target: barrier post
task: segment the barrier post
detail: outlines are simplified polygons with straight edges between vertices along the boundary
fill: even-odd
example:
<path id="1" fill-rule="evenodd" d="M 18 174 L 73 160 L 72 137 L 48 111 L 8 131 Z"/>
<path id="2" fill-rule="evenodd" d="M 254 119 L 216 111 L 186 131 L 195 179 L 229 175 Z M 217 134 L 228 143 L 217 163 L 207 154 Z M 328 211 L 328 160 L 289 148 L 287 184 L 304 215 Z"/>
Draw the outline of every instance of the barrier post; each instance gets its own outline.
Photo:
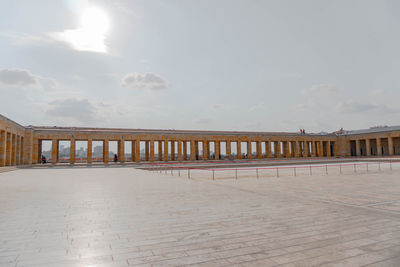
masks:
<path id="1" fill-rule="evenodd" d="M 237 179 L 237 167 L 235 170 L 235 179 Z"/>
<path id="2" fill-rule="evenodd" d="M 312 166 L 310 164 L 310 176 L 312 176 Z"/>
<path id="3" fill-rule="evenodd" d="M 325 165 L 326 175 L 328 175 L 328 170 L 327 165 Z"/>
<path id="4" fill-rule="evenodd" d="M 212 173 L 213 180 L 215 180 L 215 177 L 214 170 L 213 168 Z"/>
<path id="5" fill-rule="evenodd" d="M 390 160 L 390 169 L 392 172 L 392 160 Z"/>
<path id="6" fill-rule="evenodd" d="M 180 172 L 180 168 L 178 168 L 178 176 L 181 176 Z"/>
<path id="7" fill-rule="evenodd" d="M 357 171 L 356 168 L 356 164 L 354 164 L 354 173 L 358 172 Z"/>
<path id="8" fill-rule="evenodd" d="M 378 164 L 379 171 L 381 171 L 381 165 L 379 161 Z"/>
<path id="9" fill-rule="evenodd" d="M 259 177 L 258 172 L 258 168 L 256 168 L 256 174 L 257 180 Z"/>
<path id="10" fill-rule="evenodd" d="M 339 168 L 340 166 L 340 174 L 342 174 L 342 165 L 340 163 Z"/>
<path id="11" fill-rule="evenodd" d="M 369 170 L 369 165 L 367 161 L 366 168 L 367 173 Z"/>
<path id="12" fill-rule="evenodd" d="M 277 174 L 276 172 L 278 178 L 279 176 L 279 168 L 277 166 L 276 170 Z"/>
<path id="13" fill-rule="evenodd" d="M 188 173 L 188 179 L 190 179 L 190 169 L 189 168 L 187 169 Z"/>
<path id="14" fill-rule="evenodd" d="M 296 169 L 296 167 L 294 167 L 294 176 L 297 176 Z"/>

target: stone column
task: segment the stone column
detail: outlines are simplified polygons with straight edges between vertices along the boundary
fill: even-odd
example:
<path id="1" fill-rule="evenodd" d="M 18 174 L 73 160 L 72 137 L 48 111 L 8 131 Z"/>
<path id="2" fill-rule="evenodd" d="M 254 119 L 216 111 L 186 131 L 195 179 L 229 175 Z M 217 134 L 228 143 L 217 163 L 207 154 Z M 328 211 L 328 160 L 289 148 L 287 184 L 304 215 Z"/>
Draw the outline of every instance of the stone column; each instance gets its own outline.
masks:
<path id="1" fill-rule="evenodd" d="M 366 139 L 366 154 L 367 156 L 371 156 L 371 150 L 370 139 Z"/>
<path id="2" fill-rule="evenodd" d="M 317 155 L 316 146 L 316 142 L 315 141 L 311 141 L 312 143 L 312 157 L 316 157 Z"/>
<path id="3" fill-rule="evenodd" d="M 187 142 L 185 139 L 182 143 L 183 147 L 183 160 L 188 160 L 187 153 Z"/>
<path id="4" fill-rule="evenodd" d="M 75 162 L 75 157 L 76 143 L 75 139 L 71 139 L 70 142 L 70 164 L 74 164 Z M 89 144 L 88 145 L 89 147 Z"/>
<path id="5" fill-rule="evenodd" d="M 308 157 L 310 152 L 309 145 L 308 141 L 304 141 L 303 143 L 304 147 L 304 155 L 302 156 L 307 157 Z"/>
<path id="6" fill-rule="evenodd" d="M 331 157 L 332 156 L 331 153 L 332 155 L 331 150 L 331 141 L 327 141 L 327 157 Z"/>
<path id="7" fill-rule="evenodd" d="M 6 135 L 7 135 L 6 148 L 6 166 L 10 166 L 11 164 L 11 160 L 12 156 L 11 151 L 12 153 L 12 134 L 9 132 L 7 132 Z"/>
<path id="8" fill-rule="evenodd" d="M 172 161 L 176 160 L 175 157 L 175 141 L 171 141 L 171 159 Z"/>
<path id="9" fill-rule="evenodd" d="M 196 159 L 196 150 L 197 152 L 196 145 L 196 141 L 194 140 L 190 140 L 190 159 L 191 161 L 195 161 Z"/>
<path id="10" fill-rule="evenodd" d="M 182 161 L 183 160 L 182 151 L 182 140 L 178 140 L 177 143 L 177 159 L 178 161 Z"/>
<path id="11" fill-rule="evenodd" d="M 93 144 L 92 139 L 88 139 L 87 142 L 88 142 L 87 153 L 87 162 L 88 164 L 92 164 L 93 160 Z"/>
<path id="12" fill-rule="evenodd" d="M 209 145 L 207 140 L 203 140 L 203 160 L 208 160 L 209 158 Z"/>
<path id="13" fill-rule="evenodd" d="M 289 151 L 289 156 L 291 157 L 295 157 L 296 153 L 296 142 L 294 141 L 290 141 L 288 142 L 290 150 Z"/>
<path id="14" fill-rule="evenodd" d="M 52 164 L 56 164 L 58 160 L 58 141 L 57 139 L 53 139 L 52 142 Z"/>
<path id="15" fill-rule="evenodd" d="M 319 156 L 322 157 L 324 156 L 324 152 L 323 141 L 319 141 L 319 148 L 320 146 Z"/>
<path id="16" fill-rule="evenodd" d="M 239 139 L 237 142 L 237 159 L 242 159 L 241 145 L 241 141 Z"/>
<path id="17" fill-rule="evenodd" d="M 382 156 L 382 149 L 381 138 L 376 138 L 377 151 L 377 155 L 380 156 Z"/>
<path id="18" fill-rule="evenodd" d="M 149 161 L 150 159 L 150 147 L 149 147 L 150 145 L 148 140 L 146 141 L 145 142 L 145 161 Z"/>
<path id="19" fill-rule="evenodd" d="M 159 156 L 158 154 L 159 159 L 157 160 L 162 161 L 163 159 L 163 150 L 162 146 L 163 142 L 162 141 L 158 141 L 158 152 Z"/>
<path id="20" fill-rule="evenodd" d="M 39 163 L 41 162 L 42 150 L 42 140 L 34 139 L 33 142 L 33 152 L 32 159 L 34 163 Z M 36 154 L 36 159 L 35 157 Z"/>
<path id="21" fill-rule="evenodd" d="M 262 159 L 263 158 L 262 151 L 262 143 L 259 141 L 257 141 L 256 144 L 256 149 L 257 157 L 258 159 Z"/>
<path id="22" fill-rule="evenodd" d="M 252 143 L 251 141 L 247 141 L 247 157 L 248 159 L 252 159 Z"/>
<path id="23" fill-rule="evenodd" d="M 141 161 L 140 154 L 140 139 L 136 139 L 135 144 L 135 162 L 139 162 Z"/>
<path id="24" fill-rule="evenodd" d="M 356 140 L 356 156 L 359 157 L 361 156 L 361 153 L 360 140 Z"/>
<path id="25" fill-rule="evenodd" d="M 25 129 L 25 134 L 22 138 L 22 164 L 27 165 L 29 165 L 36 164 L 37 160 L 36 155 L 37 157 L 37 151 L 34 150 L 37 149 L 37 144 L 34 139 L 33 136 L 33 130 L 31 129 Z"/>
<path id="26" fill-rule="evenodd" d="M 268 158 L 272 158 L 271 142 L 269 141 L 265 141 L 265 147 L 266 157 Z"/>
<path id="27" fill-rule="evenodd" d="M 274 141 L 274 148 L 275 158 L 280 158 L 281 156 L 281 146 L 280 141 Z"/>
<path id="28" fill-rule="evenodd" d="M 393 138 L 389 136 L 388 139 L 388 143 L 389 155 L 392 156 L 394 155 L 394 151 Z"/>
<path id="29" fill-rule="evenodd" d="M 16 134 L 12 134 L 12 139 L 11 156 L 11 165 L 16 165 Z"/>
<path id="30" fill-rule="evenodd" d="M 135 162 L 136 160 L 136 142 L 137 141 L 133 140 L 131 142 L 131 158 L 132 162 Z"/>
<path id="31" fill-rule="evenodd" d="M 21 136 L 20 139 L 20 148 L 21 146 L 20 153 L 20 160 L 19 164 L 21 165 L 24 164 L 24 160 L 25 154 L 24 149 L 25 151 L 24 142 L 25 141 L 23 136 Z"/>
<path id="32" fill-rule="evenodd" d="M 195 144 L 195 148 L 196 150 L 195 149 L 196 160 L 199 160 L 200 158 L 199 143 L 199 141 L 194 141 L 196 145 Z"/>
<path id="33" fill-rule="evenodd" d="M 295 151 L 294 156 L 297 157 L 301 157 L 302 155 L 301 145 L 301 141 L 295 141 Z"/>
<path id="34" fill-rule="evenodd" d="M 150 146 L 150 160 L 152 163 L 155 159 L 154 143 L 154 140 L 150 140 L 149 142 Z"/>
<path id="35" fill-rule="evenodd" d="M 124 140 L 122 137 L 119 141 L 118 139 L 118 159 L 120 163 L 124 163 L 125 161 L 125 145 Z"/>
<path id="36" fill-rule="evenodd" d="M 164 160 L 167 161 L 169 160 L 169 151 L 168 140 L 165 140 L 164 143 Z"/>
<path id="37" fill-rule="evenodd" d="M 295 157 L 296 155 L 296 141 L 289 141 L 289 146 L 291 151 L 289 151 L 290 157 Z"/>
<path id="38" fill-rule="evenodd" d="M 106 138 L 103 142 L 103 161 L 106 165 L 109 161 L 109 140 L 107 139 Z"/>
<path id="39" fill-rule="evenodd" d="M 230 140 L 227 140 L 226 143 L 226 153 L 228 157 L 231 155 L 231 144 Z"/>
<path id="40" fill-rule="evenodd" d="M 21 140 L 19 135 L 16 135 L 16 160 L 15 165 L 19 165 L 20 163 L 19 164 L 20 156 L 20 140 Z"/>
<path id="41" fill-rule="evenodd" d="M 5 131 L 1 130 L 0 133 L 0 167 L 2 167 L 6 166 L 6 151 L 7 139 L 7 135 Z"/>
<path id="42" fill-rule="evenodd" d="M 291 141 L 291 149 L 292 149 L 291 153 L 291 157 L 296 157 L 298 156 L 297 141 Z"/>
<path id="43" fill-rule="evenodd" d="M 290 151 L 289 147 L 290 145 L 290 141 L 284 141 L 283 144 L 284 148 L 284 152 L 285 158 L 290 158 Z"/>
<path id="44" fill-rule="evenodd" d="M 215 160 L 219 160 L 221 159 L 221 155 L 219 154 L 221 154 L 220 149 L 220 141 L 215 141 Z"/>

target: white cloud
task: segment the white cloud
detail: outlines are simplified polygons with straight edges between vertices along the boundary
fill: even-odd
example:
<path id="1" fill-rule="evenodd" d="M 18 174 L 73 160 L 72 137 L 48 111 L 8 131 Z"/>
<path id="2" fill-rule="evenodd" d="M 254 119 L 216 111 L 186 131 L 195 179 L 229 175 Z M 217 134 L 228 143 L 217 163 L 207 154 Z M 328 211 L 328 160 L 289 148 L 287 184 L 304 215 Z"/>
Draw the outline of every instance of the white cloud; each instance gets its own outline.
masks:
<path id="1" fill-rule="evenodd" d="M 129 73 L 131 74 L 127 74 L 122 78 L 121 85 L 123 87 L 133 89 L 142 89 L 159 90 L 166 89 L 168 86 L 167 81 L 161 77 L 155 74 L 151 73 L 142 74 L 134 73 Z"/>
<path id="2" fill-rule="evenodd" d="M 364 90 L 362 94 L 350 94 L 354 89 L 343 89 L 334 85 L 328 84 L 318 84 L 303 90 L 298 102 L 290 112 L 295 124 L 302 128 L 311 129 L 318 131 L 322 129 L 329 130 L 335 130 L 344 127 L 360 128 L 365 127 L 379 123 L 396 124 L 400 110 L 393 101 L 394 97 L 382 89 L 376 90 Z"/>
<path id="3" fill-rule="evenodd" d="M 315 85 L 314 85 L 309 88 L 303 89 L 302 92 L 305 95 L 310 95 L 315 94 L 324 95 L 329 94 L 336 93 L 340 92 L 340 89 L 337 87 L 331 84 L 317 84 Z"/>
<path id="4" fill-rule="evenodd" d="M 0 35 L 8 39 L 12 42 L 12 44 L 20 46 L 37 46 L 41 45 L 54 43 L 54 40 L 53 40 L 47 36 L 39 35 L 35 35 L 26 33 L 12 32 L 1 32 Z"/>
<path id="5" fill-rule="evenodd" d="M 263 110 L 267 107 L 266 106 L 264 103 L 259 103 L 259 104 L 252 106 L 249 108 L 249 111 L 252 112 Z"/>
<path id="6" fill-rule="evenodd" d="M 21 69 L 0 69 L 0 83 L 5 84 L 3 85 L 20 86 L 31 86 L 38 85 L 39 81 L 39 77 L 34 75 L 27 70 Z"/>
<path id="7" fill-rule="evenodd" d="M 96 107 L 87 99 L 83 99 L 81 100 L 73 98 L 61 100 L 56 100 L 49 103 L 50 108 L 46 110 L 46 115 L 59 118 L 61 122 L 61 120 L 68 119 L 72 123 L 84 124 L 89 123 L 89 124 L 97 120 L 96 116 L 97 112 Z"/>
<path id="8" fill-rule="evenodd" d="M 211 106 L 213 107 L 211 108 L 216 109 L 222 109 L 224 106 L 221 104 L 215 104 Z"/>
<path id="9" fill-rule="evenodd" d="M 219 103 L 211 105 L 211 108 L 215 110 L 226 110 L 231 108 L 231 106 L 227 104 L 217 104 Z"/>
<path id="10" fill-rule="evenodd" d="M 105 44 L 105 35 L 94 34 L 84 29 L 74 29 L 70 30 L 65 30 L 62 32 L 50 33 L 49 36 L 55 40 L 61 42 L 68 44 L 72 49 L 80 51 L 85 51 L 103 53 L 107 53 L 107 47 Z"/>
<path id="11" fill-rule="evenodd" d="M 78 75 L 72 75 L 72 77 L 70 77 L 74 80 L 79 81 L 85 80 L 84 79 L 82 76 Z"/>
<path id="12" fill-rule="evenodd" d="M 212 123 L 212 119 L 210 118 L 199 118 L 201 119 L 197 119 L 195 122 L 195 123 L 200 124 L 208 124 Z"/>
<path id="13" fill-rule="evenodd" d="M 336 107 L 338 111 L 345 113 L 358 113 L 373 112 L 384 113 L 382 114 L 394 113 L 399 112 L 399 109 L 392 108 L 384 104 L 365 103 L 359 102 L 341 102 Z"/>

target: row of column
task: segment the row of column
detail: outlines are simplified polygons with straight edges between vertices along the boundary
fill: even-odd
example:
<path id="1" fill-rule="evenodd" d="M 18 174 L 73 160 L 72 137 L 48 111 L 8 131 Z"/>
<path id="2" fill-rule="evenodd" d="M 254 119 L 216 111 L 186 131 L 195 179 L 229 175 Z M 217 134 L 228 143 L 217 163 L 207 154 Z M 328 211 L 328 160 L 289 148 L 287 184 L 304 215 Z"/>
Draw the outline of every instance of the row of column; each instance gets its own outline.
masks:
<path id="1" fill-rule="evenodd" d="M 84 140 L 80 139 L 77 141 L 87 141 L 87 163 L 91 164 L 93 161 L 93 141 L 103 141 L 103 162 L 108 164 L 109 160 L 109 139 L 103 140 Z M 64 139 L 61 140 L 57 139 L 52 139 L 52 164 L 56 164 L 58 162 L 59 154 L 59 141 L 67 141 Z M 76 160 L 75 154 L 76 152 L 76 139 L 70 139 L 70 163 L 74 164 Z M 123 162 L 125 161 L 124 140 L 118 140 L 118 161 Z M 138 159 L 140 159 L 140 147 L 136 145 L 136 141 L 132 141 L 132 155 L 133 161 L 136 161 L 136 154 Z M 40 164 L 41 158 L 41 152 L 42 154 L 41 144 L 42 140 L 38 140 L 39 143 L 37 151 L 38 155 L 38 161 Z"/>
<path id="2" fill-rule="evenodd" d="M 135 162 L 141 161 L 140 142 L 144 142 L 144 161 L 150 161 L 189 160 L 193 161 L 198 160 L 221 160 L 221 143 L 225 142 L 226 146 L 226 155 L 230 158 L 232 154 L 231 147 L 231 143 L 236 143 L 236 151 L 237 149 L 236 159 L 240 159 L 245 158 L 250 159 L 255 158 L 259 159 L 264 158 L 272 158 L 311 157 L 329 157 L 333 155 L 332 147 L 335 142 L 327 141 L 255 141 L 256 145 L 255 155 L 253 157 L 252 144 L 253 141 L 246 141 L 247 145 L 247 151 L 242 152 L 241 141 L 234 141 L 228 140 L 224 141 L 196 140 L 144 140 L 126 140 L 132 143 L 131 154 L 131 160 Z M 117 140 L 118 144 L 118 162 L 125 162 L 125 139 Z M 52 163 L 56 164 L 58 160 L 59 139 L 52 139 Z M 109 163 L 109 139 L 105 140 L 94 140 L 97 141 L 103 141 L 103 163 Z M 75 161 L 76 140 L 71 138 L 70 143 L 70 163 L 74 165 Z M 92 144 L 93 140 L 86 140 L 88 146 L 87 159 L 87 163 L 92 164 Z M 38 151 L 38 160 L 40 163 L 41 145 L 41 140 L 39 140 Z M 158 142 L 158 158 L 155 158 L 155 142 Z M 202 142 L 203 152 L 200 159 L 199 150 L 199 142 Z M 210 154 L 210 143 L 214 143 L 214 154 Z M 190 146 L 190 153 L 188 153 L 188 146 Z M 263 145 L 265 153 L 261 150 Z M 274 148 L 274 153 L 272 153 L 272 145 Z"/>
<path id="3" fill-rule="evenodd" d="M 24 137 L 19 135 L 15 133 L 9 132 L 5 130 L 0 130 L 0 167 L 7 166 L 12 166 L 19 165 L 23 164 L 24 152 Z"/>
<path id="4" fill-rule="evenodd" d="M 355 143 L 355 156 L 370 156 L 374 155 L 381 156 L 385 154 L 392 156 L 396 154 L 400 154 L 400 150 L 399 148 L 398 151 L 395 151 L 394 137 L 389 137 L 381 138 L 377 137 L 379 138 L 367 139 L 358 139 L 354 141 Z M 397 143 L 400 143 L 400 139 L 400 138 L 397 138 L 399 142 Z M 352 147 L 350 147 L 350 150 L 352 150 Z M 383 142 L 385 142 L 384 146 Z M 400 148 L 400 144 L 398 146 Z M 351 154 L 353 154 L 352 151 Z"/>

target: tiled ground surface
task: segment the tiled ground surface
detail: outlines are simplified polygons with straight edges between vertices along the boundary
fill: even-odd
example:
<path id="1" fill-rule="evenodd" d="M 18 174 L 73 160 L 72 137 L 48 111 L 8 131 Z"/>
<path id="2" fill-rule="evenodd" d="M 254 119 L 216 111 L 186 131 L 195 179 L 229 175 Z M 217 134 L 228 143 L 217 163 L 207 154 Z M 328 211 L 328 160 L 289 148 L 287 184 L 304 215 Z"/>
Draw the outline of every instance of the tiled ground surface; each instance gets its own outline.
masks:
<path id="1" fill-rule="evenodd" d="M 195 179 L 157 174 L 130 168 L 61 169 L 30 169 L 0 173 L 0 266 L 106 266 L 151 265 L 169 266 L 173 265 L 230 266 L 400 266 L 400 171 L 339 176 L 287 177 L 258 179 L 218 180 Z"/>

